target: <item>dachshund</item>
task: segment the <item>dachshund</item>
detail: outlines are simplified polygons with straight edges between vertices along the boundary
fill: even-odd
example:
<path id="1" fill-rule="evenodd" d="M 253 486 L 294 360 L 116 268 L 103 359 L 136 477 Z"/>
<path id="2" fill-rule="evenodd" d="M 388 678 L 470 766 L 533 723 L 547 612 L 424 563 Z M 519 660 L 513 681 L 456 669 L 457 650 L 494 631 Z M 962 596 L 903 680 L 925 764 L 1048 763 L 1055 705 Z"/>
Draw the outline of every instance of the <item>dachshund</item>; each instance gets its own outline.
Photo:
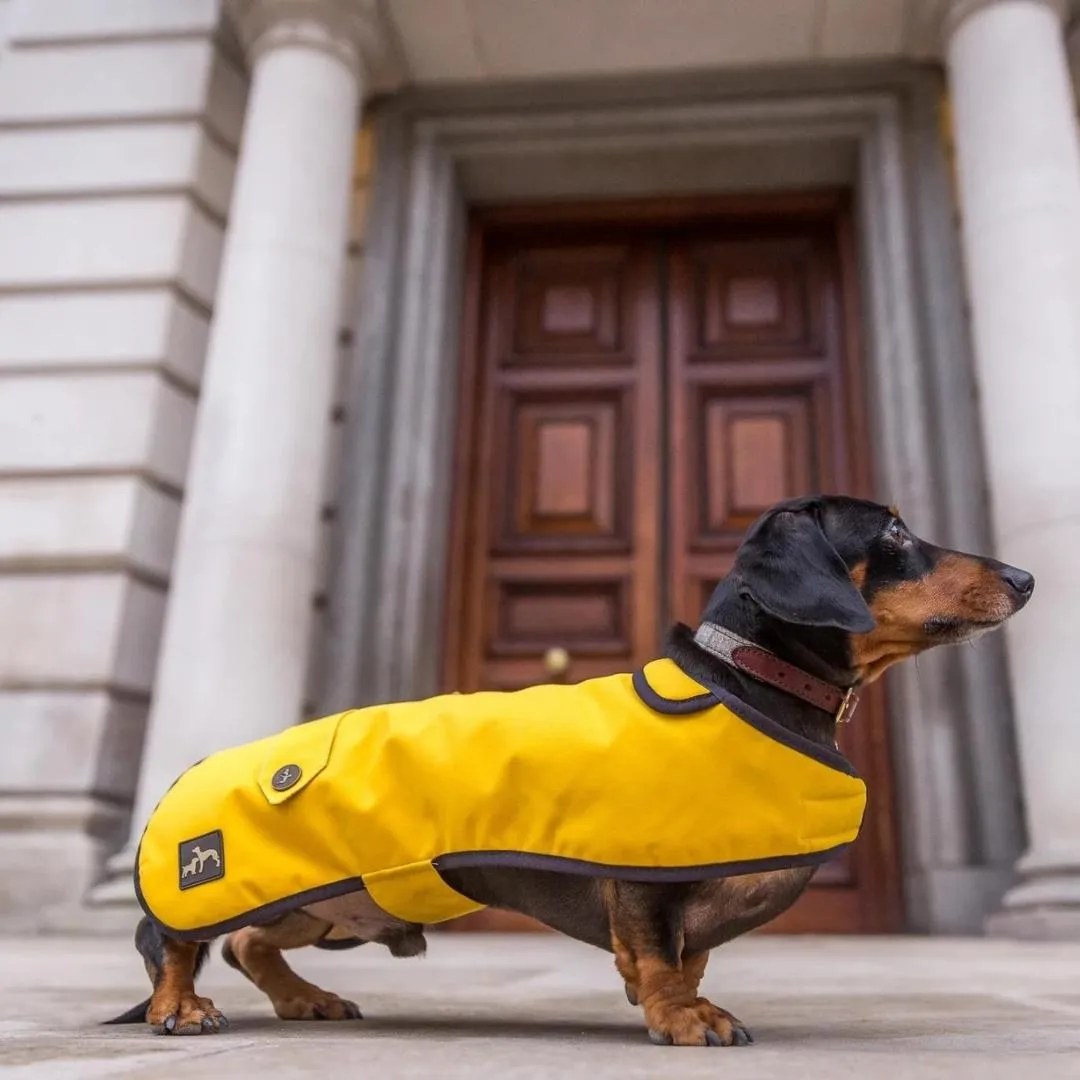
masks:
<path id="1" fill-rule="evenodd" d="M 851 497 L 816 495 L 783 501 L 762 514 L 745 535 L 729 574 L 716 586 L 696 630 L 677 622 L 669 632 L 662 652 L 686 675 L 763 714 L 795 737 L 834 750 L 837 718 L 860 690 L 893 665 L 935 646 L 967 642 L 999 626 L 1029 602 L 1035 584 L 1032 574 L 989 558 L 937 547 L 915 536 L 894 508 Z M 543 867 L 482 865 L 439 869 L 447 885 L 478 904 L 522 913 L 565 935 L 610 952 L 630 1003 L 641 1008 L 650 1040 L 665 1045 L 730 1046 L 754 1041 L 742 1021 L 697 993 L 711 950 L 774 919 L 797 902 L 814 873 L 814 866 L 794 866 L 696 881 L 642 881 L 569 873 Z M 225 960 L 264 992 L 281 1019 L 335 1020 L 361 1017 L 357 1006 L 300 978 L 286 963 L 281 951 L 308 945 L 333 949 L 376 941 L 400 957 L 421 955 L 425 949 L 424 926 L 391 916 L 361 887 L 346 895 L 300 906 L 260 925 L 246 925 L 227 934 L 222 949 Z M 210 1000 L 195 994 L 195 976 L 208 955 L 209 942 L 177 940 L 150 917 L 141 919 L 134 938 L 154 988 L 150 998 L 109 1023 L 146 1022 L 162 1034 L 214 1033 L 228 1022 Z M 798 681 L 826 690 L 812 695 L 799 691 Z"/>

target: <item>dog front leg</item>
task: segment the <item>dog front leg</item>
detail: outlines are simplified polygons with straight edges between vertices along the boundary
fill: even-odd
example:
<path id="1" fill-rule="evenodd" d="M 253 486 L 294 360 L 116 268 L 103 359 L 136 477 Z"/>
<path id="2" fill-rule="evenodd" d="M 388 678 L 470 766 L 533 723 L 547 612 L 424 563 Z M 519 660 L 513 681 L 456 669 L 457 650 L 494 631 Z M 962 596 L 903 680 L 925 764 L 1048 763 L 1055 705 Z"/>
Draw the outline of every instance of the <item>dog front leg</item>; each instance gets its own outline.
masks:
<path id="1" fill-rule="evenodd" d="M 617 969 L 626 983 L 628 997 L 642 1008 L 651 1041 L 659 1044 L 724 1046 L 745 1045 L 753 1040 L 741 1021 L 696 993 L 707 963 L 707 953 L 686 954 L 683 947 L 682 904 L 677 888 L 622 882 L 609 882 L 606 893 L 613 950 Z"/>
<path id="2" fill-rule="evenodd" d="M 698 989 L 708 963 L 709 951 L 693 952 L 684 950 L 681 959 L 681 972 L 688 988 L 696 999 L 698 993 Z M 617 954 L 616 962 L 618 970 L 623 973 L 621 964 L 625 964 L 631 975 L 630 979 L 624 973 L 625 990 L 628 1002 L 633 1006 L 638 1006 L 637 976 L 632 964 L 625 957 L 621 962 Z"/>
<path id="3" fill-rule="evenodd" d="M 228 1026 L 228 1021 L 209 998 L 200 997 L 195 992 L 194 980 L 197 968 L 206 948 L 205 944 L 177 941 L 166 936 L 160 939 L 160 955 L 148 961 L 147 966 L 154 983 L 154 988 L 146 1014 L 146 1021 L 157 1028 L 161 1034 L 180 1035 L 194 1035 L 218 1032 L 220 1028 Z"/>

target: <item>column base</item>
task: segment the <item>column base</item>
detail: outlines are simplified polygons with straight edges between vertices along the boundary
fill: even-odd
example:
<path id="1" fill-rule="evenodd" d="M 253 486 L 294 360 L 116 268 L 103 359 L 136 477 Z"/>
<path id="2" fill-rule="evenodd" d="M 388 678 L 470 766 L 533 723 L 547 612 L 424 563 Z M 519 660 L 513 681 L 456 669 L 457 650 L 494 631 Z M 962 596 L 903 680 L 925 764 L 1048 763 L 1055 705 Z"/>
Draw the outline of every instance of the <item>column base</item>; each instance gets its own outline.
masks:
<path id="1" fill-rule="evenodd" d="M 1004 911 L 992 915 L 986 920 L 984 929 L 987 936 L 1032 941 L 1080 941 L 1080 908 L 1035 908 Z"/>
<path id="2" fill-rule="evenodd" d="M 87 906 L 98 909 L 121 908 L 131 911 L 140 910 L 135 895 L 133 877 L 136 851 L 127 846 L 107 861 L 105 878 L 94 886 L 90 891 L 87 898 Z"/>
<path id="3" fill-rule="evenodd" d="M 914 932 L 954 936 L 981 935 L 986 915 L 998 907 L 1003 895 L 1016 877 L 1012 867 L 961 866 L 957 867 L 935 867 L 907 874 L 906 889 L 908 928 Z"/>
<path id="4" fill-rule="evenodd" d="M 1060 867 L 1037 875 L 1033 873 L 1006 894 L 999 911 L 989 916 L 985 923 L 985 930 L 988 935 L 1029 940 L 1047 940 L 1080 941 L 1080 865 L 1074 869 L 1065 870 Z"/>
<path id="5" fill-rule="evenodd" d="M 55 934 L 97 937 L 115 937 L 130 943 L 142 912 L 134 900 L 129 906 L 97 907 L 84 904 L 70 904 L 50 908 L 40 913 L 32 928 L 33 932 L 43 935 Z"/>
<path id="6" fill-rule="evenodd" d="M 0 801 L 0 926 L 4 931 L 29 932 L 48 930 L 53 913 L 80 908 L 94 879 L 99 873 L 106 852 L 127 824 L 127 811 L 89 796 L 2 795 Z"/>

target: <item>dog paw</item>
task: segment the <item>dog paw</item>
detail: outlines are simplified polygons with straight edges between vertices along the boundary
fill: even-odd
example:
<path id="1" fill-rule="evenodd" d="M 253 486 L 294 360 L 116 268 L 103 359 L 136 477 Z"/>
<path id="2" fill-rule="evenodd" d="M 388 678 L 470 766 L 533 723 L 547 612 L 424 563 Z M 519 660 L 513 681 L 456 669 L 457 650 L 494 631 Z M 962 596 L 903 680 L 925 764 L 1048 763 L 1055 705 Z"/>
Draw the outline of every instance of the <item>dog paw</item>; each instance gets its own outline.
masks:
<path id="1" fill-rule="evenodd" d="M 703 998 L 698 998 L 693 1004 L 664 1006 L 652 1010 L 652 1015 L 648 1017 L 650 1041 L 658 1045 L 694 1046 L 745 1046 L 754 1041 L 748 1029 L 734 1016 Z"/>
<path id="2" fill-rule="evenodd" d="M 300 995 L 276 1000 L 272 1003 L 278 1018 L 285 1020 L 349 1020 L 362 1019 L 362 1014 L 358 1006 L 351 1001 L 346 1000 L 331 992 L 320 990 L 314 987 Z"/>
<path id="3" fill-rule="evenodd" d="M 229 1026 L 229 1022 L 223 1013 L 214 1006 L 212 1000 L 193 994 L 183 994 L 173 1001 L 153 1004 L 147 1014 L 147 1022 L 153 1025 L 159 1035 L 190 1035 L 213 1034 Z"/>

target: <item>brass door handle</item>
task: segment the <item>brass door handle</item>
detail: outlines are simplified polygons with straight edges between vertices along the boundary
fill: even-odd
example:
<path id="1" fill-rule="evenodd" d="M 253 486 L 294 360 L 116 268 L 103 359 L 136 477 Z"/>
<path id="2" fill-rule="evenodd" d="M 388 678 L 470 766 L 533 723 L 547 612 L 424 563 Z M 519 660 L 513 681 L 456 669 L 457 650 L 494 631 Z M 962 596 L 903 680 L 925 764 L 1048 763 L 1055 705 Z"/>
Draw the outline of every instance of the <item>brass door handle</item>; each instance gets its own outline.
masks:
<path id="1" fill-rule="evenodd" d="M 543 660 L 545 670 L 550 677 L 554 678 L 565 674 L 570 664 L 570 656 L 566 649 L 557 646 L 549 648 L 545 653 Z"/>

